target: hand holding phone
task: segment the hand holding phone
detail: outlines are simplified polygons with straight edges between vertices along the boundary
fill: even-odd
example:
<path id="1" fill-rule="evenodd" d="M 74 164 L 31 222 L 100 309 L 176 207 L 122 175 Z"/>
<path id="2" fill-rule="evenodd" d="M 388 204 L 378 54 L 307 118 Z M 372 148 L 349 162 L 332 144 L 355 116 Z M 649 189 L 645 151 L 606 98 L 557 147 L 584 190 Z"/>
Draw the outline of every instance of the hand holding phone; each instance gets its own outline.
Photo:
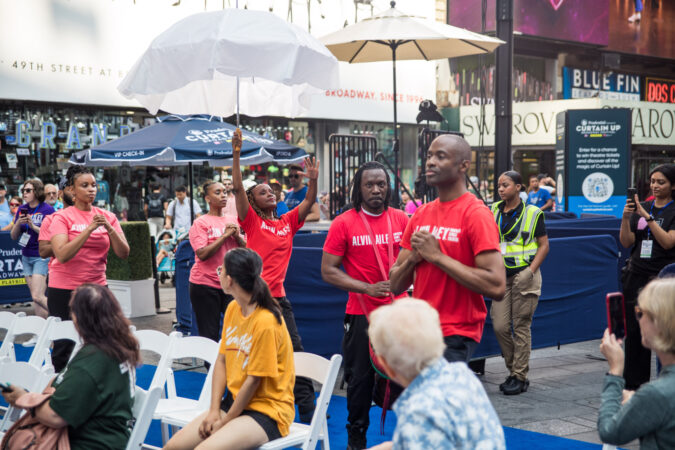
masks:
<path id="1" fill-rule="evenodd" d="M 608 326 L 610 333 L 615 335 L 617 340 L 625 338 L 626 332 L 625 307 L 623 294 L 619 292 L 616 292 L 607 294 L 606 299 L 607 310 Z"/>
<path id="2" fill-rule="evenodd" d="M 637 189 L 632 187 L 631 187 L 627 189 L 627 203 L 630 204 L 633 209 L 635 209 L 636 208 L 635 197 L 637 194 Z"/>

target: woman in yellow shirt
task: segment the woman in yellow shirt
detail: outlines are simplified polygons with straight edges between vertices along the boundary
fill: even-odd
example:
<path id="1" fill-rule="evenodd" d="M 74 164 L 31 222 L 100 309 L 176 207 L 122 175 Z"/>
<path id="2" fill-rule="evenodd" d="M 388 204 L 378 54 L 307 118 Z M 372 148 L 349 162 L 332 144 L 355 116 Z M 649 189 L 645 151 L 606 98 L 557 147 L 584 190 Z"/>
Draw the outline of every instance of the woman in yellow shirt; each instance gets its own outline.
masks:
<path id="1" fill-rule="evenodd" d="M 244 248 L 237 248 L 229 251 L 225 256 L 223 265 L 218 268 L 220 282 L 225 293 L 232 295 L 235 300 L 229 304 L 225 314 L 219 354 L 214 369 L 210 408 L 177 433 L 167 444 L 166 449 L 184 449 L 205 448 L 212 449 L 255 448 L 271 440 L 287 435 L 295 414 L 293 388 L 295 376 L 292 344 L 278 305 L 271 295 L 267 285 L 261 277 L 262 261 L 259 255 L 252 250 Z"/>

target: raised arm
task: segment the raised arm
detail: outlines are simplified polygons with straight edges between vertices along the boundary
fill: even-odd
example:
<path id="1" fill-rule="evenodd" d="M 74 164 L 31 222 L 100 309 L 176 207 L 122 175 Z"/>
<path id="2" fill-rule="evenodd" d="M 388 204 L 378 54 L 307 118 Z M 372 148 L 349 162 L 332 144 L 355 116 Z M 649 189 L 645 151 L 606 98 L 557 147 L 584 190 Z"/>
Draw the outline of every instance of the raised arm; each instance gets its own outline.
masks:
<path id="1" fill-rule="evenodd" d="M 234 133 L 232 138 L 233 156 L 232 179 L 233 185 L 233 189 L 232 191 L 235 197 L 236 208 L 238 216 L 241 221 L 244 221 L 247 215 L 250 205 L 243 184 L 240 163 L 240 156 L 242 144 L 242 136 L 241 131 L 238 127 Z"/>
<path id="2" fill-rule="evenodd" d="M 300 223 L 306 220 L 316 202 L 317 190 L 317 183 L 319 172 L 319 161 L 315 161 L 315 157 L 307 157 L 305 160 L 305 172 L 301 174 L 309 179 L 308 188 L 305 198 L 298 206 L 298 219 Z M 316 211 L 318 214 L 318 205 Z"/>

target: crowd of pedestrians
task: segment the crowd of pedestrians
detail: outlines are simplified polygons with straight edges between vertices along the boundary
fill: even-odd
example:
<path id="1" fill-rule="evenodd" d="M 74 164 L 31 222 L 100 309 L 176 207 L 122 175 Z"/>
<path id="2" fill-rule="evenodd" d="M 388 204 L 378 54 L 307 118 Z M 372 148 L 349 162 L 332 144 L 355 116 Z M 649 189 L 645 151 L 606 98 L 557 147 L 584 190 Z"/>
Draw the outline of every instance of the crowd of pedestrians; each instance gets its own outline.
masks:
<path id="1" fill-rule="evenodd" d="M 461 136 L 442 135 L 433 141 L 428 151 L 424 176 L 427 184 L 437 190 L 439 198 L 424 204 L 414 196 L 395 208 L 388 171 L 378 162 L 367 162 L 356 171 L 350 193 L 351 207 L 332 220 L 323 248 L 321 275 L 324 281 L 346 291 L 343 341 L 344 379 L 347 384 L 348 449 L 366 449 L 370 409 L 381 380 L 399 420 L 392 441 L 377 448 L 505 448 L 503 428 L 481 384 L 467 365 L 481 340 L 488 312 L 484 297 L 490 298 L 493 328 L 509 375 L 499 387 L 506 396 L 527 392 L 532 325 L 543 281 L 540 269 L 549 249 L 544 213 L 553 204 L 549 177 L 529 177 L 530 193 L 524 198 L 525 183 L 518 172 L 508 171 L 498 176 L 498 200 L 489 208 L 466 188 L 472 150 Z M 207 212 L 179 186 L 172 201 L 162 195 L 159 185 L 151 185 L 144 209 L 152 234 L 166 241 L 168 231 L 187 236 L 196 256 L 189 278 L 189 291 L 200 334 L 222 344 L 214 367 L 210 408 L 171 438 L 166 448 L 252 448 L 287 434 L 297 406 L 301 422 L 312 420 L 315 399 L 312 381 L 294 375 L 293 352 L 304 351 L 290 300 L 283 289 L 295 235 L 306 221 L 320 218 L 317 191 L 319 164 L 312 159 L 289 169 L 292 191 L 284 194 L 279 183 L 257 184 L 243 179 L 240 164 L 241 132 L 234 133 L 232 178 L 205 182 L 201 189 Z M 115 447 L 129 435 L 122 422 L 131 417 L 129 392 L 139 347 L 106 284 L 105 271 L 108 251 L 126 259 L 130 251 L 116 215 L 94 206 L 98 184 L 89 170 L 73 165 L 58 188 L 35 179 L 26 180 L 9 224 L 12 237 L 21 243 L 24 272 L 38 314 L 73 319 L 85 345 L 69 363 L 71 345 L 56 341 L 52 359 L 58 374 L 52 399 L 35 414 L 54 428 L 67 426 L 72 445 L 86 449 L 92 438 Z M 623 277 L 627 317 L 626 353 L 608 329 L 600 347 L 609 364 L 597 427 L 603 441 L 619 445 L 639 437 L 644 448 L 673 448 L 675 432 L 675 279 L 652 281 L 666 265 L 675 261 L 675 166 L 656 166 L 649 177 L 653 201 L 627 200 L 620 231 L 620 244 L 633 249 Z M 650 383 L 650 351 L 654 351 L 663 367 L 658 379 Z M 16 389 L 4 397 L 13 404 L 26 393 Z M 0 212 L 15 205 L 0 195 Z M 86 395 L 96 399 L 91 406 L 82 406 Z M 109 396 L 94 395 L 91 389 L 107 392 Z M 47 274 L 49 289 L 44 297 Z"/>

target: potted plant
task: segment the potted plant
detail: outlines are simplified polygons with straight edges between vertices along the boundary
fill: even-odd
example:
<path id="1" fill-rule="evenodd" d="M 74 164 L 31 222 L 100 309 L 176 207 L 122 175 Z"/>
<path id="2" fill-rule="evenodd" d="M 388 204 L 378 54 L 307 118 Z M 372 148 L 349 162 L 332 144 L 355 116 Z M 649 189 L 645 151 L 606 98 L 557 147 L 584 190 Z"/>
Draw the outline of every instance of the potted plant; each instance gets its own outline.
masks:
<path id="1" fill-rule="evenodd" d="M 108 254 L 106 273 L 108 286 L 118 300 L 125 315 L 130 318 L 156 314 L 154 298 L 154 278 L 152 278 L 152 259 L 149 229 L 147 222 L 122 222 L 121 226 L 130 248 L 129 257 L 125 260 L 118 258 L 111 250 Z"/>

